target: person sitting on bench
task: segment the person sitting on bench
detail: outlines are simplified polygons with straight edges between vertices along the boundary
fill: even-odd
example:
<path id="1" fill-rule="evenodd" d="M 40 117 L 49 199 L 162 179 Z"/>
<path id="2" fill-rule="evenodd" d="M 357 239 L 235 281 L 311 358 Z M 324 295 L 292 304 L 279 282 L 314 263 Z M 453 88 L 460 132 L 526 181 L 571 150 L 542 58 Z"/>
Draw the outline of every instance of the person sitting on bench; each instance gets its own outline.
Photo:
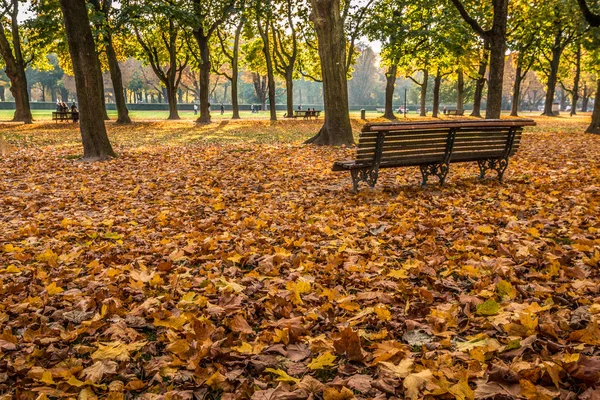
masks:
<path id="1" fill-rule="evenodd" d="M 77 107 L 75 103 L 73 103 L 71 107 L 71 111 L 72 115 L 73 123 L 77 123 L 79 119 L 79 113 Z"/>

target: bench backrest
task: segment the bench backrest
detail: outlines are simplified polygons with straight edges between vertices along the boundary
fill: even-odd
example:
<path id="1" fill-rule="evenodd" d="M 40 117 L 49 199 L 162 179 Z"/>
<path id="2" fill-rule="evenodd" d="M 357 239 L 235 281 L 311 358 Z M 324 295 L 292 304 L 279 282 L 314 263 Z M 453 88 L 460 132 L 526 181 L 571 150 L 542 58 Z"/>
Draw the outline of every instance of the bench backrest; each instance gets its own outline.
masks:
<path id="1" fill-rule="evenodd" d="M 368 124 L 364 126 L 359 139 L 357 154 L 357 162 L 369 164 L 408 166 L 430 163 L 461 161 L 474 161 L 493 158 L 501 158 L 514 154 L 520 145 L 522 130 L 524 126 L 536 125 L 532 120 L 466 120 L 464 121 L 441 122 L 435 121 L 399 123 Z"/>

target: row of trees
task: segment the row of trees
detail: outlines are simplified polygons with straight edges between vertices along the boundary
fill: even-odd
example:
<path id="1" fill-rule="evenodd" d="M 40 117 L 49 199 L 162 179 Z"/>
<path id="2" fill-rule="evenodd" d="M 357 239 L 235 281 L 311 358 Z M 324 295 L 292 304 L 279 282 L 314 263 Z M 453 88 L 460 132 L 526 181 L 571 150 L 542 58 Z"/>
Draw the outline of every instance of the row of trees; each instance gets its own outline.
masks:
<path id="1" fill-rule="evenodd" d="M 25 70 L 39 55 L 40 50 L 57 52 L 65 69 L 72 69 L 77 82 L 90 90 L 98 87 L 97 99 L 103 103 L 102 67 L 110 71 L 120 123 L 129 123 L 119 60 L 132 55 L 148 64 L 165 89 L 172 119 L 177 119 L 177 93 L 185 70 L 190 66 L 199 71 L 200 123 L 210 122 L 209 99 L 211 73 L 220 73 L 230 81 L 235 118 L 240 117 L 236 112 L 240 45 L 242 36 L 246 39 L 247 52 L 253 53 L 254 70 L 264 69 L 271 116 L 275 120 L 275 75 L 285 79 L 288 113 L 293 111 L 293 82 L 299 75 L 322 82 L 326 114 L 322 130 L 308 142 L 320 144 L 349 144 L 353 143 L 348 112 L 348 79 L 357 56 L 357 41 L 364 36 L 382 42 L 382 57 L 386 68 L 386 117 L 393 118 L 392 100 L 396 80 L 399 75 L 411 76 L 426 94 L 430 75 L 434 76 L 433 104 L 434 116 L 438 109 L 441 83 L 446 76 L 457 76 L 457 107 L 463 108 L 465 79 L 475 80 L 473 115 L 479 115 L 483 92 L 487 90 L 486 118 L 499 118 L 501 111 L 507 49 L 517 60 L 513 104 L 519 104 L 520 83 L 532 67 L 545 75 L 547 86 L 544 114 L 551 115 L 557 85 L 572 93 L 573 104 L 577 104 L 582 70 L 597 72 L 598 56 L 597 10 L 590 9 L 584 0 L 494 0 L 483 2 L 471 0 L 370 0 L 359 2 L 332 0 L 310 0 L 309 4 L 296 0 L 125 0 L 113 4 L 113 0 L 35 0 L 30 2 L 31 19 L 19 24 L 19 0 L 3 0 L 0 49 L 17 107 L 14 119 L 31 122 Z M 78 35 L 88 31 L 92 41 L 83 43 L 70 37 L 68 19 L 76 9 L 79 14 L 72 27 Z M 600 132 L 600 102 L 596 102 L 590 132 Z M 97 67 L 84 68 L 92 57 L 96 60 Z M 77 65 L 74 54 L 80 54 L 82 65 Z M 414 71 L 421 71 L 421 81 L 414 77 Z"/>

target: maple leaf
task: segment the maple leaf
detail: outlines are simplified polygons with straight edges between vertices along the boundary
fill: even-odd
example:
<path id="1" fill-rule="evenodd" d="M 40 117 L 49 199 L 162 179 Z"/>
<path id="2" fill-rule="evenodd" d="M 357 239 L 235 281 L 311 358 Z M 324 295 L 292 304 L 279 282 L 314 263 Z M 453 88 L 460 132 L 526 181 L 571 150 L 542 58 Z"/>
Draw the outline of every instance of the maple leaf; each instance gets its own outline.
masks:
<path id="1" fill-rule="evenodd" d="M 331 367 L 336 366 L 334 362 L 337 357 L 328 352 L 325 352 L 317 357 L 311 360 L 311 362 L 306 366 L 312 370 L 317 370 L 322 369 L 327 367 Z"/>

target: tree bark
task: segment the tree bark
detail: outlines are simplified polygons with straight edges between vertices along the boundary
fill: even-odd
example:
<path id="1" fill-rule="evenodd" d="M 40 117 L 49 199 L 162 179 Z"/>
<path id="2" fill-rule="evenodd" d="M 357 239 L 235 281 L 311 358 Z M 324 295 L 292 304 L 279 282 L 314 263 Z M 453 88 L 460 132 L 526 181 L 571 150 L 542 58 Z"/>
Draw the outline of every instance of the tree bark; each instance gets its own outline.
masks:
<path id="1" fill-rule="evenodd" d="M 343 22 L 340 12 L 340 0 L 311 0 L 312 10 L 311 16 L 318 38 L 318 50 L 322 71 L 325 112 L 324 123 L 318 134 L 306 142 L 321 145 L 350 145 L 354 144 L 349 115 L 347 79 L 345 66 L 346 62 L 346 41 Z"/>
<path id="2" fill-rule="evenodd" d="M 589 96 L 588 93 L 587 84 L 588 83 L 584 82 L 582 100 L 582 104 L 581 111 L 583 112 L 587 112 Z"/>
<path id="3" fill-rule="evenodd" d="M 486 119 L 499 119 L 501 115 L 502 105 L 502 96 L 504 69 L 506 46 L 506 13 L 504 19 L 504 25 L 503 34 L 494 35 L 490 37 L 490 67 L 488 83 L 488 91 L 486 109 Z"/>
<path id="4" fill-rule="evenodd" d="M 236 28 L 234 42 L 232 64 L 231 94 L 232 102 L 232 106 L 233 112 L 232 119 L 240 119 L 239 111 L 238 94 L 238 75 L 239 53 L 239 47 L 241 31 L 243 27 L 245 22 L 242 17 Z"/>
<path id="5" fill-rule="evenodd" d="M 480 62 L 478 72 L 478 76 L 476 80 L 476 85 L 475 89 L 474 98 L 473 109 L 471 115 L 473 117 L 481 117 L 481 103 L 486 80 L 485 76 L 487 68 L 487 55 L 485 55 Z"/>
<path id="6" fill-rule="evenodd" d="M 385 111 L 383 117 L 387 119 L 392 120 L 396 119 L 393 108 L 393 98 L 395 90 L 395 86 L 397 75 L 397 64 L 392 64 L 394 65 L 389 66 L 388 70 L 385 75 L 386 77 L 385 103 Z"/>
<path id="7" fill-rule="evenodd" d="M 594 106 L 592 115 L 592 119 L 591 123 L 586 130 L 586 133 L 600 134 L 600 99 L 597 98 L 600 96 L 600 80 L 599 78 L 597 84 L 596 97 L 596 101 L 594 102 Z"/>
<path id="8" fill-rule="evenodd" d="M 84 160 L 93 161 L 106 159 L 115 155 L 107 135 L 103 115 L 102 88 L 98 79 L 100 72 L 100 66 L 95 49 L 95 44 L 91 31 L 85 2 L 78 0 L 60 0 L 60 5 L 63 13 L 67 38 L 74 71 L 80 115 L 80 128 L 84 150 Z"/>
<path id="9" fill-rule="evenodd" d="M 276 111 L 275 86 L 275 82 L 273 65 L 273 61 L 271 55 L 269 35 L 269 30 L 268 21 L 263 28 L 259 18 L 257 18 L 257 24 L 260 35 L 263 41 L 263 54 L 265 59 L 267 70 L 268 97 L 269 101 L 270 120 L 273 121 L 277 120 Z"/>
<path id="10" fill-rule="evenodd" d="M 113 85 L 115 101 L 118 115 L 117 120 L 117 124 L 127 124 L 132 123 L 128 113 L 128 109 L 126 105 L 121 71 L 116 54 L 113 47 L 112 40 L 108 38 L 106 46 L 107 58 L 108 60 L 111 79 Z"/>
<path id="11" fill-rule="evenodd" d="M 291 68 L 286 68 L 285 74 L 286 92 L 286 109 L 287 109 L 286 113 L 288 117 L 292 117 L 294 115 L 293 104 L 293 67 Z"/>
<path id="12" fill-rule="evenodd" d="M 200 115 L 196 122 L 200 124 L 207 124 L 211 122 L 209 103 L 210 85 L 210 72 L 211 68 L 210 55 L 209 38 L 203 34 L 200 30 L 195 30 L 194 35 L 199 46 L 200 52 L 200 90 Z"/>
<path id="13" fill-rule="evenodd" d="M 582 45 L 578 44 L 576 56 L 576 71 L 574 79 L 573 89 L 572 96 L 572 104 L 571 109 L 570 116 L 576 115 L 577 104 L 579 99 L 579 85 L 581 74 L 581 46 Z"/>
<path id="14" fill-rule="evenodd" d="M 511 116 L 518 116 L 520 97 L 521 86 L 522 80 L 522 67 L 519 61 L 518 62 L 515 73 L 515 78 L 514 82 L 512 99 L 511 110 Z"/>
<path id="15" fill-rule="evenodd" d="M 30 108 L 30 97 L 25 70 L 26 66 L 22 54 L 20 36 L 18 28 L 17 15 L 18 9 L 15 4 L 11 17 L 13 20 L 11 25 L 13 30 L 10 33 L 13 43 L 12 48 L 9 42 L 5 31 L 3 23 L 0 23 L 0 52 L 5 63 L 5 71 L 11 83 L 10 89 L 15 101 L 15 112 L 13 117 L 13 121 L 19 121 L 28 124 L 34 123 Z"/>
<path id="16" fill-rule="evenodd" d="M 434 81 L 433 102 L 433 108 L 432 115 L 433 119 L 438 117 L 439 107 L 439 94 L 441 83 L 442 76 L 440 72 L 439 68 L 438 68 Z"/>
<path id="17" fill-rule="evenodd" d="M 552 107 L 554 100 L 557 81 L 558 72 L 562 50 L 561 42 L 562 36 L 562 32 L 560 29 L 555 36 L 554 45 L 552 49 L 552 57 L 550 63 L 550 72 L 548 76 L 547 88 L 544 106 L 544 111 L 542 115 L 549 116 L 555 116 L 552 111 Z"/>
<path id="18" fill-rule="evenodd" d="M 5 97 L 5 88 L 4 86 L 0 86 L 0 101 L 4 102 L 5 100 L 6 102 Z"/>
<path id="19" fill-rule="evenodd" d="M 420 116 L 424 117 L 427 115 L 426 102 L 427 94 L 428 82 L 429 74 L 428 70 L 423 70 L 423 82 L 421 86 L 420 101 L 420 105 L 421 109 L 420 112 Z"/>
<path id="20" fill-rule="evenodd" d="M 100 67 L 98 75 L 97 73 L 97 78 L 99 82 L 99 86 L 101 87 L 101 92 L 102 108 L 103 118 L 105 121 L 109 120 L 108 114 L 106 108 L 106 99 L 104 83 L 102 71 Z M 98 59 L 98 55 L 96 58 Z"/>
<path id="21" fill-rule="evenodd" d="M 464 107 L 464 73 L 462 69 L 463 68 L 459 68 L 457 72 L 458 75 L 457 80 L 457 111 L 462 114 Z"/>

